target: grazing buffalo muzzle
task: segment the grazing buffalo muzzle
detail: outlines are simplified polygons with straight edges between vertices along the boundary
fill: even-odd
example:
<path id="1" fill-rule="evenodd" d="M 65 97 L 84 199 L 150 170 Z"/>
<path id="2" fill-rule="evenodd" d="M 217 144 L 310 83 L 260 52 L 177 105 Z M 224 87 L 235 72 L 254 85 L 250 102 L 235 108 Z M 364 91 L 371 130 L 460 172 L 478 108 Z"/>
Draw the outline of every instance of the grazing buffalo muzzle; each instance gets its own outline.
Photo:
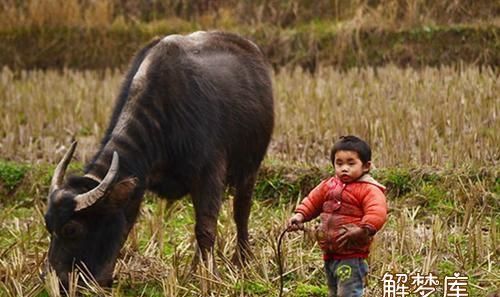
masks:
<path id="1" fill-rule="evenodd" d="M 50 266 L 55 270 L 63 285 L 67 286 L 69 273 L 76 267 L 92 276 L 101 285 L 110 287 L 117 256 L 137 217 L 144 192 L 148 189 L 164 199 L 174 200 L 190 194 L 194 206 L 196 219 L 195 232 L 198 245 L 198 255 L 206 261 L 215 241 L 217 220 L 224 190 L 228 186 L 234 190 L 233 214 L 237 229 L 237 245 L 233 260 L 236 264 L 243 264 L 251 254 L 248 239 L 248 225 L 252 193 L 258 169 L 267 149 L 272 134 L 274 117 L 272 88 L 268 65 L 258 47 L 250 41 L 233 34 L 218 32 L 196 32 L 186 36 L 174 35 L 154 40 L 136 54 L 124 80 L 107 130 L 94 157 L 85 167 L 83 176 L 64 176 L 76 148 L 74 142 L 54 171 L 48 198 L 48 207 L 45 217 L 46 227 L 51 236 L 48 258 Z"/>

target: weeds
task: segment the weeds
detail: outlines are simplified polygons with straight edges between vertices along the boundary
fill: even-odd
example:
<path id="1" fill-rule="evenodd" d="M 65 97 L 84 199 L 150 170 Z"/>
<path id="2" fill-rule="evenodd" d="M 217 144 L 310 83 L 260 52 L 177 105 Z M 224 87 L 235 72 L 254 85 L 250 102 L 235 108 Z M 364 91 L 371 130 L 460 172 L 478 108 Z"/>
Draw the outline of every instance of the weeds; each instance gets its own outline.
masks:
<path id="1" fill-rule="evenodd" d="M 0 184 L 3 184 L 3 188 L 9 191 L 14 189 L 22 180 L 25 174 L 28 169 L 27 166 L 20 165 L 10 162 L 0 160 Z"/>
<path id="2" fill-rule="evenodd" d="M 325 286 L 317 286 L 306 284 L 299 284 L 297 287 L 294 295 L 297 297 L 324 297 L 328 296 L 328 288 Z"/>
<path id="3" fill-rule="evenodd" d="M 411 181 L 411 177 L 410 173 L 407 169 L 397 168 L 395 169 L 387 170 L 386 181 L 385 185 L 394 190 L 395 192 L 395 196 L 401 196 L 409 192 L 412 186 Z"/>
<path id="4" fill-rule="evenodd" d="M 243 292 L 248 294 L 260 296 L 259 295 L 267 296 L 270 292 L 270 288 L 265 284 L 258 282 L 253 281 L 249 280 L 251 281 L 244 281 L 239 284 L 236 285 L 235 288 L 236 291 Z"/>

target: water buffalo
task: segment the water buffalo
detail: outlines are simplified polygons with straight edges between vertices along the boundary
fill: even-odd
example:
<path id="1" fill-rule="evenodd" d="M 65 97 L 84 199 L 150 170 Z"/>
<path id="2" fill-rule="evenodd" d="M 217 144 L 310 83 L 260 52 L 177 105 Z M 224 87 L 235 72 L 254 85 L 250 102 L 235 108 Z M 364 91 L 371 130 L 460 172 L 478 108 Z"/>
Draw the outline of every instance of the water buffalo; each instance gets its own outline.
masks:
<path id="1" fill-rule="evenodd" d="M 149 190 L 164 198 L 172 200 L 191 194 L 196 216 L 195 232 L 199 253 L 204 259 L 214 246 L 217 220 L 224 190 L 228 186 L 234 189 L 234 218 L 237 228 L 237 246 L 233 259 L 245 260 L 249 252 L 248 225 L 252 193 L 258 169 L 270 142 L 274 120 L 272 87 L 268 65 L 262 53 L 255 44 L 237 35 L 219 32 L 197 32 L 187 35 L 172 35 L 154 40 L 138 52 L 134 58 L 122 85 L 108 128 L 96 154 L 85 167 L 83 176 L 71 176 L 65 179 L 65 172 L 75 150 L 75 142 L 55 169 L 48 197 L 48 208 L 45 216 L 46 226 L 51 238 L 48 256 L 49 263 L 66 287 L 69 273 L 77 263 L 83 263 L 100 285 L 109 287 L 112 283 L 112 275 L 118 254 L 135 222 L 144 192 Z"/>

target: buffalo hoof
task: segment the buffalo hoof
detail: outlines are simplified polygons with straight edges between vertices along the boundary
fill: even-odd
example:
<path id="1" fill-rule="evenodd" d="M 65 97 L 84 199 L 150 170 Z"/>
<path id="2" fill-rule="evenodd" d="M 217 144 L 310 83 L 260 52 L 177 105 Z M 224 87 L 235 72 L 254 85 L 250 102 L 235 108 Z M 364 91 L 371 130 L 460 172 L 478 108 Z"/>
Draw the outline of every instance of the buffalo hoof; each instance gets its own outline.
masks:
<path id="1" fill-rule="evenodd" d="M 246 245 L 238 245 L 234 254 L 233 255 L 231 260 L 232 264 L 239 268 L 241 268 L 245 266 L 251 261 L 255 259 L 255 257 L 247 243 Z"/>

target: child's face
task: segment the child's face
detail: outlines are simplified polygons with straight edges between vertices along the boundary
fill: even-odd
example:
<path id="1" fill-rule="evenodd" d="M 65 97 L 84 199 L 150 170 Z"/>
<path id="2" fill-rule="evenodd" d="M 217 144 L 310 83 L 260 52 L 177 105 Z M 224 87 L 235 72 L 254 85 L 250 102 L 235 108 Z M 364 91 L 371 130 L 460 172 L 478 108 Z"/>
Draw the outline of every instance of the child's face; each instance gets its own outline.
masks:
<path id="1" fill-rule="evenodd" d="M 335 172 L 342 182 L 347 183 L 354 181 L 370 170 L 371 162 L 369 161 L 365 164 L 363 164 L 359 157 L 358 153 L 354 151 L 340 150 L 335 153 L 335 162 L 334 164 L 335 168 Z"/>

